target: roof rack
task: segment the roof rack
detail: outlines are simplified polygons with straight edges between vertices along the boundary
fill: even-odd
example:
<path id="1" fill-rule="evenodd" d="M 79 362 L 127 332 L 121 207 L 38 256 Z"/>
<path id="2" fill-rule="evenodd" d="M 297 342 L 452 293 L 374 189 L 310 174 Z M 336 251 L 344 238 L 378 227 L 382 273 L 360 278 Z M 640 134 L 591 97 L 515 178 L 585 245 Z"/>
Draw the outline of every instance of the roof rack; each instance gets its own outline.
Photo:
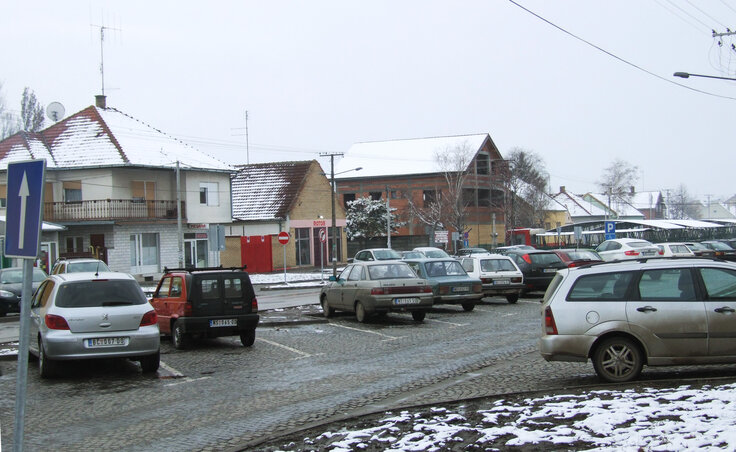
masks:
<path id="1" fill-rule="evenodd" d="M 247 267 L 247 265 L 243 265 L 242 267 L 224 267 L 221 265 L 216 267 L 194 267 L 174 268 L 164 267 L 164 273 L 168 273 L 174 271 L 185 271 L 191 273 L 193 272 L 208 271 L 222 270 L 227 271 L 244 271 Z"/>

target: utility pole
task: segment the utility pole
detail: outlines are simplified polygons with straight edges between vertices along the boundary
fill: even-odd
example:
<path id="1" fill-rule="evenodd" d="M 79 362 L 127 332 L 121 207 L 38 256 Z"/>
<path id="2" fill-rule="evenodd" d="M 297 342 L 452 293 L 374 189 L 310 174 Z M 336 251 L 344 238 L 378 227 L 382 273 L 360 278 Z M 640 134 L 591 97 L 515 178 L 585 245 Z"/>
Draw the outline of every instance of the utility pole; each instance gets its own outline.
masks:
<path id="1" fill-rule="evenodd" d="M 246 164 L 249 164 L 249 145 L 248 124 L 248 112 L 246 109 L 245 114 L 245 127 L 246 147 Z"/>
<path id="2" fill-rule="evenodd" d="M 180 178 L 180 163 L 177 159 L 176 164 L 176 192 L 177 214 L 177 232 L 178 254 L 178 264 L 179 268 L 184 268 L 183 255 L 183 243 L 182 226 L 181 203 Z"/>
<path id="3" fill-rule="evenodd" d="M 389 187 L 390 186 L 386 185 L 386 203 L 387 217 L 386 215 L 387 221 L 387 248 L 391 249 L 391 224 L 390 201 L 390 192 Z"/>
<path id="4" fill-rule="evenodd" d="M 343 153 L 320 153 L 320 156 L 329 156 L 331 169 L 330 175 L 331 193 L 331 206 L 332 216 L 331 220 L 332 234 L 332 253 L 331 251 L 332 260 L 333 276 L 337 277 L 337 237 L 335 196 L 336 188 L 335 184 L 334 161 L 334 156 L 343 156 Z"/>

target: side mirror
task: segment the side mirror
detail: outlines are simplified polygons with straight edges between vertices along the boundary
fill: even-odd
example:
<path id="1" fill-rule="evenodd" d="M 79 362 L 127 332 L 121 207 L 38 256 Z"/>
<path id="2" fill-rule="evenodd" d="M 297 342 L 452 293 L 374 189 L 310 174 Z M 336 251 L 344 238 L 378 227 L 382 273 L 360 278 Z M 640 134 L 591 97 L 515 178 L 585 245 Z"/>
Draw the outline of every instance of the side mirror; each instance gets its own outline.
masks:
<path id="1" fill-rule="evenodd" d="M 329 281 L 334 282 L 335 282 L 339 279 L 336 276 L 332 275 L 330 276 L 329 277 Z"/>

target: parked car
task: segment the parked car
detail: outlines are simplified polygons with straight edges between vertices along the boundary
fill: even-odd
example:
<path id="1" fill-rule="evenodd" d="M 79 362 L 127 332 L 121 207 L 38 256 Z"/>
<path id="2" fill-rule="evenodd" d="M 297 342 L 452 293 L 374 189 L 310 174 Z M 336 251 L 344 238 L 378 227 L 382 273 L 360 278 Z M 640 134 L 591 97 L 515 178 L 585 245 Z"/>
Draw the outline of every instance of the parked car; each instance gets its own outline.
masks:
<path id="1" fill-rule="evenodd" d="M 325 317 L 331 317 L 337 310 L 354 312 L 357 320 L 362 323 L 374 314 L 383 315 L 389 312 L 405 311 L 411 313 L 414 320 L 418 322 L 423 321 L 433 302 L 433 294 L 431 286 L 428 281 L 418 277 L 405 261 L 379 261 L 377 262 L 356 262 L 347 266 L 337 277 L 331 276 L 329 284 L 322 287 L 320 294 L 320 301 Z"/>
<path id="2" fill-rule="evenodd" d="M 420 251 L 402 251 L 398 252 L 400 253 L 402 260 L 411 259 L 421 259 L 426 258 L 426 255 Z"/>
<path id="3" fill-rule="evenodd" d="M 665 242 L 663 243 L 657 243 L 656 246 L 660 249 L 662 257 L 692 257 L 696 254 L 688 248 L 685 243 L 679 242 Z"/>
<path id="4" fill-rule="evenodd" d="M 396 251 L 392 249 L 384 248 L 376 248 L 372 249 L 367 249 L 358 251 L 354 257 L 354 261 L 374 261 L 397 260 L 401 260 L 401 255 Z"/>
<path id="5" fill-rule="evenodd" d="M 517 303 L 520 294 L 525 287 L 523 280 L 523 274 L 512 258 L 508 256 L 496 254 L 488 254 L 486 255 L 474 255 L 460 258 L 461 264 L 468 274 L 473 277 L 481 279 L 482 284 L 482 288 L 484 296 L 489 296 L 504 295 L 509 303 Z"/>
<path id="6" fill-rule="evenodd" d="M 462 248 L 458 250 L 457 251 L 456 256 L 460 257 L 464 256 L 468 256 L 476 254 L 488 254 L 489 252 L 487 249 L 478 247 L 474 247 L 476 248 Z"/>
<path id="7" fill-rule="evenodd" d="M 732 248 L 736 249 L 736 238 L 728 238 L 726 239 L 717 239 L 717 240 L 726 244 Z"/>
<path id="8" fill-rule="evenodd" d="M 617 239 L 607 240 L 601 243 L 595 250 L 603 259 L 604 261 L 623 260 L 635 259 L 661 256 L 659 248 L 650 242 L 642 239 L 621 238 Z"/>
<path id="9" fill-rule="evenodd" d="M 19 313 L 23 282 L 23 267 L 10 267 L 8 268 L 0 269 L 0 317 L 4 317 L 7 313 L 14 312 Z M 34 292 L 45 279 L 47 276 L 45 272 L 39 268 L 34 267 L 32 271 L 32 287 Z"/>
<path id="10" fill-rule="evenodd" d="M 483 295 L 481 282 L 479 278 L 469 276 L 458 261 L 452 258 L 436 259 L 418 259 L 404 260 L 418 276 L 429 281 L 434 295 L 433 304 L 460 304 L 465 311 L 472 311 Z"/>
<path id="11" fill-rule="evenodd" d="M 38 357 L 40 376 L 46 378 L 54 376 L 60 369 L 64 360 L 107 358 L 121 357 L 139 361 L 143 372 L 150 373 L 158 370 L 160 359 L 160 336 L 156 313 L 146 299 L 138 283 L 131 275 L 114 272 L 101 273 L 71 273 L 52 275 L 42 282 L 32 299 L 31 308 L 31 325 L 29 333 L 29 349 L 31 354 Z"/>
<path id="12" fill-rule="evenodd" d="M 111 271 L 107 265 L 102 260 L 91 258 L 61 258 L 55 262 L 50 274 L 70 273 L 77 272 L 109 272 Z"/>
<path id="13" fill-rule="evenodd" d="M 428 258 L 447 258 L 451 256 L 444 250 L 439 248 L 433 247 L 417 247 L 412 250 L 414 251 L 418 251 L 424 254 Z"/>
<path id="14" fill-rule="evenodd" d="M 568 267 L 553 251 L 517 249 L 511 249 L 506 251 L 506 255 L 512 258 L 523 274 L 523 279 L 525 287 L 521 294 L 529 292 L 540 291 L 544 292 L 557 271 Z"/>
<path id="15" fill-rule="evenodd" d="M 575 267 L 603 262 L 602 258 L 596 251 L 589 249 L 557 249 L 552 251 L 559 256 L 564 263 L 569 267 Z"/>
<path id="16" fill-rule="evenodd" d="M 697 242 L 684 242 L 685 245 L 693 252 L 695 256 L 700 257 L 715 257 L 715 250 L 709 248 Z"/>
<path id="17" fill-rule="evenodd" d="M 548 361 L 592 362 L 598 377 L 611 382 L 623 382 L 636 379 L 645 365 L 654 366 L 702 364 L 736 363 L 736 344 L 733 337 L 736 323 L 736 264 L 715 259 L 651 259 L 643 261 L 625 261 L 595 266 L 568 269 L 558 272 L 545 295 L 542 307 L 542 333 L 539 343 L 540 353 Z"/>
<path id="18" fill-rule="evenodd" d="M 725 243 L 715 240 L 701 241 L 700 243 L 715 252 L 715 257 L 726 260 L 731 261 L 736 261 L 736 251 L 731 247 Z"/>
<path id="19" fill-rule="evenodd" d="M 254 344 L 259 317 L 257 299 L 248 273 L 242 268 L 226 268 L 219 267 L 194 269 L 188 268 L 166 269 L 150 301 L 158 315 L 158 323 L 162 334 L 171 336 L 172 343 L 176 349 L 186 348 L 192 339 L 202 337 L 210 338 L 228 336 L 239 336 L 243 346 L 249 347 Z"/>
<path id="20" fill-rule="evenodd" d="M 535 250 L 536 248 L 530 245 L 524 245 L 519 244 L 515 245 L 511 245 L 498 247 L 490 251 L 495 254 L 506 254 L 506 251 L 511 250 Z"/>

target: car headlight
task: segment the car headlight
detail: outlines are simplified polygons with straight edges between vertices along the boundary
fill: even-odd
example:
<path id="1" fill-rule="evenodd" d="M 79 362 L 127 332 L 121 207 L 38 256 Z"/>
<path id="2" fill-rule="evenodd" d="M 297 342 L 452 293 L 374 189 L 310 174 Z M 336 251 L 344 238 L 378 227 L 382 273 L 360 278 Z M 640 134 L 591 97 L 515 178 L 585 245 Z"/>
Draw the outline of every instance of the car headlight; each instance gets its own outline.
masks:
<path id="1" fill-rule="evenodd" d="M 7 298 L 16 298 L 16 294 L 13 293 L 9 291 L 4 290 L 0 290 L 0 297 Z"/>

